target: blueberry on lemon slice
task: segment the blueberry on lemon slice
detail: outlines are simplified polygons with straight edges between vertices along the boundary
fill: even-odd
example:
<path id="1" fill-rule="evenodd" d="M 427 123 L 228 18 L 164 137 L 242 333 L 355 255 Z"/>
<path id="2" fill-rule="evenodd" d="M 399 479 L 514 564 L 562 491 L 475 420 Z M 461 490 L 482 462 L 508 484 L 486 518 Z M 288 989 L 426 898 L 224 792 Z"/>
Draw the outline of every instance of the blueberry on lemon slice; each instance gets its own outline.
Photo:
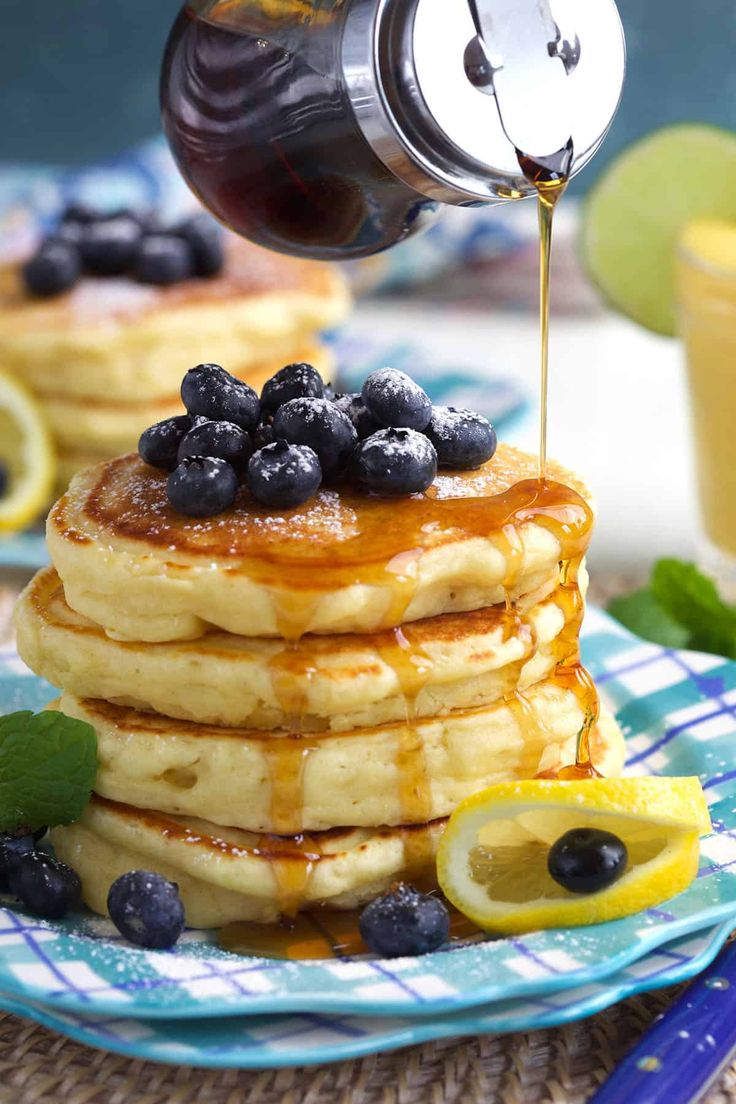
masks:
<path id="1" fill-rule="evenodd" d="M 701 836 L 711 830 L 710 818 L 699 779 L 646 777 L 573 781 L 539 779 L 498 784 L 463 801 L 451 817 L 439 848 L 437 864 L 439 883 L 448 900 L 481 928 L 499 934 L 519 934 L 544 928 L 577 926 L 617 919 L 657 905 L 685 890 L 697 874 Z"/>

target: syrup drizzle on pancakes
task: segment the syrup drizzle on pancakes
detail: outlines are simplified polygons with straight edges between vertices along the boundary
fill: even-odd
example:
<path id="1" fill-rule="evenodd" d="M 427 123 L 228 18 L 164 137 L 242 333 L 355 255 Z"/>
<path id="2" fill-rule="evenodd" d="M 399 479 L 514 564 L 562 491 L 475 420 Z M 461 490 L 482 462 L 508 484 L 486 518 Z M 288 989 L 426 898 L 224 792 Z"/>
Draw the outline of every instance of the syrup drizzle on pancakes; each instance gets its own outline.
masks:
<path id="1" fill-rule="evenodd" d="M 166 503 L 165 476 L 128 457 L 112 463 L 86 500 L 85 521 L 94 530 L 190 557 L 218 557 L 226 571 L 245 572 L 279 596 L 279 632 L 294 645 L 284 650 L 273 663 L 271 679 L 291 721 L 289 737 L 266 740 L 271 781 L 271 821 L 275 827 L 292 824 L 294 809 L 301 807 L 304 772 L 311 750 L 309 735 L 301 732 L 310 675 L 308 653 L 297 644 L 309 627 L 315 605 L 329 588 L 363 585 L 383 588 L 387 595 L 380 657 L 393 669 L 404 700 L 408 725 L 396 755 L 396 782 L 401 798 L 405 857 L 403 875 L 415 882 L 430 871 L 435 857 L 427 833 L 408 830 L 430 819 L 430 787 L 422 745 L 413 728 L 417 698 L 431 670 L 431 661 L 403 618 L 418 585 L 418 564 L 424 550 L 480 537 L 494 545 L 505 563 L 505 605 L 488 614 L 497 623 L 500 617 L 506 634 L 520 634 L 533 652 L 532 627 L 513 605 L 524 564 L 523 528 L 530 522 L 549 531 L 559 544 L 559 585 L 554 598 L 564 614 L 565 626 L 553 643 L 555 667 L 550 679 L 576 695 L 583 717 L 576 764 L 562 769 L 558 776 L 590 777 L 596 771 L 590 760 L 589 735 L 599 716 L 597 692 L 580 661 L 578 634 L 584 606 L 579 586 L 580 566 L 588 546 L 593 518 L 589 505 L 578 491 L 552 479 L 514 478 L 517 453 L 510 449 L 499 458 L 499 492 L 491 493 L 478 472 L 441 476 L 426 494 L 390 501 L 333 490 L 321 491 L 308 508 L 277 516 L 248 504 L 220 517 L 194 521 L 175 514 Z M 319 853 L 314 838 L 273 834 L 263 841 L 278 882 L 278 904 L 283 915 L 293 917 L 304 902 Z M 525 725 L 544 725 L 517 687 L 505 699 Z M 94 539 L 70 523 L 64 532 L 67 539 Z M 304 676 L 299 684 L 290 676 L 296 666 Z M 57 508 L 57 523 L 63 523 L 64 499 Z M 290 588 L 279 592 L 278 583 L 288 578 Z"/>

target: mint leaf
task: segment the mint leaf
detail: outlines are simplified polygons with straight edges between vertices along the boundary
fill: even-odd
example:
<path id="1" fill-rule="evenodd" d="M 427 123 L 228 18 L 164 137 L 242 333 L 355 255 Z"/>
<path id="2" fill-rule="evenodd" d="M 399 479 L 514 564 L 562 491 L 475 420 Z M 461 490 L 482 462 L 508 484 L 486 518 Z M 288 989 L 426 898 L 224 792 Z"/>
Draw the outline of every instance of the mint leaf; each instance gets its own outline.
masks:
<path id="1" fill-rule="evenodd" d="M 654 565 L 650 586 L 625 597 L 613 600 L 609 606 L 609 612 L 637 635 L 668 647 L 686 647 L 736 659 L 736 608 L 722 601 L 714 583 L 693 564 L 671 559 L 662 559 Z"/>
<path id="2" fill-rule="evenodd" d="M 97 768 L 97 740 L 95 730 L 86 723 L 54 710 L 48 710 L 35 715 L 28 711 L 19 712 L 0 718 L 0 831 L 11 832 L 21 825 L 35 829 L 45 825 L 51 826 L 70 823 L 80 816 L 89 799 Z"/>
<path id="3" fill-rule="evenodd" d="M 652 572 L 651 587 L 655 599 L 674 620 L 689 631 L 689 646 L 694 649 L 736 658 L 736 610 L 721 599 L 713 581 L 699 571 L 694 564 L 671 559 L 663 559 L 656 564 Z"/>
<path id="4" fill-rule="evenodd" d="M 690 633 L 661 606 L 650 588 L 643 588 L 628 595 L 613 599 L 608 606 L 609 613 L 636 635 L 665 647 L 676 648 L 688 647 L 690 640 Z"/>

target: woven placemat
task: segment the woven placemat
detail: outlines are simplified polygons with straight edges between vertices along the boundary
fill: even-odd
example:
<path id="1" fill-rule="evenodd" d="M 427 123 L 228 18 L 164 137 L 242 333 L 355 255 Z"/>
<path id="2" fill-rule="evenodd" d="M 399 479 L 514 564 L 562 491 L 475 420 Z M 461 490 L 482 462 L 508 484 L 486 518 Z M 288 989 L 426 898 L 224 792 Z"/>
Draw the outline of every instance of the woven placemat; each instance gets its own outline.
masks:
<path id="1" fill-rule="evenodd" d="M 634 997 L 592 1018 L 552 1030 L 431 1043 L 408 1049 L 328 1066 L 271 1071 L 211 1071 L 137 1061 L 80 1045 L 24 1018 L 0 1012 L 0 1104 L 584 1104 L 635 1041 L 678 992 L 677 988 Z M 10 613 L 19 581 L 5 576 L 0 583 L 0 643 L 11 638 Z M 736 1104 L 736 1063 L 705 1096 L 703 1104 Z M 589 596 L 602 605 L 613 594 L 631 589 L 633 580 L 599 576 Z"/>
<path id="2" fill-rule="evenodd" d="M 136 1061 L 81 1046 L 27 1020 L 0 1013 L 0 1101 L 4 1104 L 583 1104 L 676 991 L 672 990 L 631 999 L 590 1019 L 555 1030 L 459 1041 L 445 1040 L 405 1050 L 328 1066 L 271 1071 L 210 1071 Z M 736 1066 L 705 1097 L 706 1104 L 736 1104 Z"/>

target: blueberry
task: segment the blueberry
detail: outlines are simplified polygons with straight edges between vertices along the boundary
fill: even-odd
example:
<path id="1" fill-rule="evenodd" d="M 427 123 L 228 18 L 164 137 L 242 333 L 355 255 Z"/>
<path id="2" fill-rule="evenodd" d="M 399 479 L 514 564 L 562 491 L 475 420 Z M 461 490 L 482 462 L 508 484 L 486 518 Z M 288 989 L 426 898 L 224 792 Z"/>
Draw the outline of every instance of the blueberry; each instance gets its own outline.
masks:
<path id="1" fill-rule="evenodd" d="M 347 393 L 335 395 L 332 401 L 351 421 L 355 428 L 359 439 L 362 440 L 371 435 L 383 427 L 373 418 L 365 404 L 360 393 Z"/>
<path id="2" fill-rule="evenodd" d="M 432 412 L 432 417 L 425 431 L 426 435 L 435 447 L 439 466 L 465 470 L 477 468 L 490 459 L 496 451 L 497 441 L 495 430 L 488 420 L 481 415 L 469 410 L 451 407 L 435 406 Z"/>
<path id="3" fill-rule="evenodd" d="M 252 495 L 259 502 L 269 507 L 287 509 L 298 506 L 313 496 L 319 488 L 323 476 L 317 453 L 307 445 L 290 444 L 285 441 L 276 441 L 254 453 L 248 464 L 247 481 Z"/>
<path id="4" fill-rule="evenodd" d="M 61 222 L 50 236 L 48 240 L 60 241 L 79 249 L 86 230 L 86 225 L 81 223 L 73 222 Z"/>
<path id="5" fill-rule="evenodd" d="M 385 368 L 372 373 L 363 384 L 362 397 L 370 413 L 382 426 L 408 428 L 423 431 L 429 423 L 432 411 L 432 405 L 428 396 L 408 375 L 395 369 Z"/>
<path id="6" fill-rule="evenodd" d="M 253 437 L 254 450 L 258 450 L 263 448 L 267 445 L 272 444 L 276 439 L 273 427 L 273 417 L 265 416 L 260 420 L 254 432 Z"/>
<path id="7" fill-rule="evenodd" d="M 136 215 L 144 235 L 162 233 L 166 233 L 170 230 L 170 226 L 166 219 L 158 211 L 151 209 L 139 211 Z"/>
<path id="8" fill-rule="evenodd" d="M 59 919 L 81 905 L 81 884 L 78 875 L 68 866 L 41 851 L 29 851 L 14 859 L 9 870 L 10 889 L 33 915 L 47 919 Z"/>
<path id="9" fill-rule="evenodd" d="M 23 267 L 22 274 L 26 288 L 34 295 L 41 297 L 54 296 L 67 290 L 77 282 L 81 271 L 81 264 L 78 250 L 73 244 L 59 240 L 49 239 L 41 244 L 38 250 Z"/>
<path id="10" fill-rule="evenodd" d="M 64 209 L 60 217 L 59 224 L 70 222 L 86 225 L 101 218 L 99 211 L 87 204 L 76 202 L 70 202 Z"/>
<path id="11" fill-rule="evenodd" d="M 134 261 L 133 274 L 139 282 L 160 286 L 168 286 L 185 280 L 191 277 L 194 271 L 194 263 L 191 248 L 183 238 L 174 234 L 160 233 L 153 233 L 143 236 Z"/>
<path id="12" fill-rule="evenodd" d="M 60 217 L 52 236 L 56 238 L 78 246 L 81 242 L 89 225 L 100 217 L 96 211 L 86 205 L 73 203 L 65 208 Z"/>
<path id="13" fill-rule="evenodd" d="M 232 466 L 223 459 L 206 457 L 188 457 L 180 462 L 167 480 L 167 495 L 171 506 L 180 513 L 192 517 L 214 516 L 227 510 L 233 505 L 238 487 L 238 478 Z"/>
<path id="14" fill-rule="evenodd" d="M 222 271 L 225 260 L 221 229 L 207 214 L 200 213 L 179 223 L 174 231 L 187 242 L 192 257 L 195 275 L 201 277 L 213 277 Z"/>
<path id="15" fill-rule="evenodd" d="M 107 908 L 112 920 L 122 935 L 132 943 L 150 949 L 161 950 L 171 948 L 178 940 L 184 928 L 185 920 L 184 908 L 179 893 L 178 886 L 158 873 L 136 870 L 122 875 L 111 885 L 107 900 Z"/>
<path id="16" fill-rule="evenodd" d="M 2 499 L 6 494 L 9 488 L 10 482 L 10 473 L 7 464 L 0 460 L 0 499 Z"/>
<path id="17" fill-rule="evenodd" d="M 291 443 L 307 445 L 317 453 L 323 473 L 327 476 L 334 474 L 345 465 L 357 441 L 357 434 L 349 418 L 330 401 L 320 398 L 295 398 L 282 405 L 275 414 L 273 427 L 276 438 L 282 438 Z"/>
<path id="18" fill-rule="evenodd" d="M 359 922 L 361 936 L 371 951 L 386 958 L 421 955 L 436 950 L 448 941 L 450 929 L 449 916 L 446 906 L 438 898 L 420 893 L 410 885 L 398 884 L 389 892 L 375 899 L 363 909 Z"/>
<path id="19" fill-rule="evenodd" d="M 606 888 L 614 883 L 626 870 L 628 855 L 624 842 L 614 834 L 604 830 L 589 828 L 579 828 L 568 831 L 553 844 L 548 854 L 548 872 L 555 882 L 574 893 L 592 893 Z"/>
<path id="20" fill-rule="evenodd" d="M 225 420 L 234 423 L 246 431 L 251 431 L 257 424 L 260 412 L 260 403 L 256 391 L 246 383 L 237 379 L 216 364 L 200 364 L 187 372 L 182 383 L 181 398 L 190 415 L 200 415 L 211 420 Z"/>
<path id="21" fill-rule="evenodd" d="M 138 445 L 138 451 L 140 456 L 144 461 L 152 466 L 172 470 L 178 465 L 178 452 L 179 446 L 184 437 L 192 428 L 192 419 L 187 415 L 179 415 L 163 420 L 151 426 L 142 433 Z"/>
<path id="22" fill-rule="evenodd" d="M 101 218 L 89 223 L 86 227 L 80 243 L 82 259 L 86 271 L 99 276 L 111 276 L 122 275 L 129 271 L 134 262 L 139 249 L 142 233 L 139 221 L 131 214 L 124 212 L 112 216 Z"/>
<path id="23" fill-rule="evenodd" d="M 351 477 L 354 484 L 360 491 L 384 496 L 402 496 L 424 491 L 432 484 L 437 471 L 437 458 L 433 445 L 424 435 L 412 429 L 382 429 L 360 443 L 354 453 L 351 462 Z"/>
<path id="24" fill-rule="evenodd" d="M 322 398 L 324 393 L 324 384 L 317 370 L 307 363 L 294 363 L 286 366 L 277 372 L 263 387 L 261 397 L 261 406 L 264 411 L 272 413 L 287 402 L 293 399 L 303 397 Z"/>
<path id="25" fill-rule="evenodd" d="M 178 451 L 178 462 L 190 457 L 216 457 L 227 461 L 239 475 L 243 475 L 253 451 L 253 445 L 249 434 L 233 423 L 222 421 L 212 421 L 202 420 L 182 438 Z"/>
<path id="26" fill-rule="evenodd" d="M 0 834 L 0 891 L 6 892 L 10 889 L 9 881 L 11 868 L 20 856 L 35 850 L 36 840 L 33 834 L 24 832 L 19 834 Z"/>

